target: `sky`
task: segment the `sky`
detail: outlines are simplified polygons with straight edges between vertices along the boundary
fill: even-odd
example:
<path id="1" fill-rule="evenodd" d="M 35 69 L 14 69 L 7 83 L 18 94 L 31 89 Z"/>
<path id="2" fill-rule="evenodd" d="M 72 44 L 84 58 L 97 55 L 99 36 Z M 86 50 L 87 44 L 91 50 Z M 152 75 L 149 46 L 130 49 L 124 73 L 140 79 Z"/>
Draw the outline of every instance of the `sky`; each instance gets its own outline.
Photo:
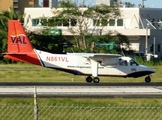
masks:
<path id="1" fill-rule="evenodd" d="M 162 0 L 144 0 L 144 2 L 145 7 L 154 8 L 162 8 Z M 137 8 L 138 6 L 138 4 L 142 4 L 142 2 L 143 0 L 122 0 L 122 2 L 129 2 L 136 5 Z"/>
<path id="2" fill-rule="evenodd" d="M 144 4 L 146 6 L 144 7 L 155 8 L 162 8 L 162 0 L 144 0 Z M 133 4 L 135 4 L 135 5 L 137 8 L 140 3 L 142 6 L 142 2 L 143 0 L 120 0 L 123 2 L 129 2 Z M 84 3 L 88 5 L 92 5 L 97 2 L 95 1 L 97 0 L 84 0 L 86 2 Z M 44 0 L 39 0 L 39 4 L 40 3 Z M 81 0 L 74 0 L 77 1 L 83 1 Z M 59 1 L 61 0 L 57 0 Z"/>

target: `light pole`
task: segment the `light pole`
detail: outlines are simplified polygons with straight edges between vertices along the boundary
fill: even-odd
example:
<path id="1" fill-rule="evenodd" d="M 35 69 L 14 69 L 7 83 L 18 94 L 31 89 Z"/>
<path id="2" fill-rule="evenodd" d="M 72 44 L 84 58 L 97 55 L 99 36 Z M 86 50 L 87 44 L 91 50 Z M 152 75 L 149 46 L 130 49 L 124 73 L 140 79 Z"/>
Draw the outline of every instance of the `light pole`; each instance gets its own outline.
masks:
<path id="1" fill-rule="evenodd" d="M 148 22 L 146 25 L 146 35 L 145 46 L 145 50 L 146 60 L 149 61 L 150 60 L 150 56 L 148 54 L 148 29 L 150 26 L 150 24 Z"/>
<path id="2" fill-rule="evenodd" d="M 148 27 L 146 27 L 146 34 L 145 47 L 145 55 L 147 55 L 147 51 L 148 53 L 147 48 L 148 44 L 147 46 L 148 42 Z"/>
<path id="3" fill-rule="evenodd" d="M 153 47 L 153 54 L 155 57 L 155 38 L 154 36 Z"/>
<path id="4" fill-rule="evenodd" d="M 144 1 L 145 1 L 147 0 L 142 0 L 142 6 L 144 9 Z"/>

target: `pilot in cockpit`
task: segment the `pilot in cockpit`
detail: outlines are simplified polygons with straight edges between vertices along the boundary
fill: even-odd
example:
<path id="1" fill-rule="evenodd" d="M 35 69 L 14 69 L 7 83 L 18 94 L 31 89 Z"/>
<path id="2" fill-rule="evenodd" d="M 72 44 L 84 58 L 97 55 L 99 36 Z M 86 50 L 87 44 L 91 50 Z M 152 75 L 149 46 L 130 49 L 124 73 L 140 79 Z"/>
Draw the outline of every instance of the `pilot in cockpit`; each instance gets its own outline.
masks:
<path id="1" fill-rule="evenodd" d="M 125 60 L 119 59 L 119 65 L 122 66 L 128 66 L 128 62 Z"/>

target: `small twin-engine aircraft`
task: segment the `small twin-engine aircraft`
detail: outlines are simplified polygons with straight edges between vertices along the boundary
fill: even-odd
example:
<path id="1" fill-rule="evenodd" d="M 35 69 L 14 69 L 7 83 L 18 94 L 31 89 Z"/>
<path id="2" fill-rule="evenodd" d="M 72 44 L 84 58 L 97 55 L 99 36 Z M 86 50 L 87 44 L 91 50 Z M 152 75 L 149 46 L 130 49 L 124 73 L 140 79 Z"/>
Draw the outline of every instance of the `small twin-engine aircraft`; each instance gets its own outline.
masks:
<path id="1" fill-rule="evenodd" d="M 89 82 L 99 83 L 100 79 L 99 80 L 98 76 L 104 76 L 125 77 L 133 77 L 135 78 L 143 76 L 147 76 L 145 79 L 146 83 L 151 81 L 150 74 L 156 72 L 152 69 L 146 66 L 138 64 L 136 61 L 129 57 L 122 56 L 118 54 L 112 54 L 90 53 L 76 53 L 58 54 L 54 54 L 39 50 L 33 48 L 21 24 L 18 20 L 9 20 L 8 25 L 8 51 L 4 53 L 3 53 L 5 58 L 7 58 L 11 59 L 15 61 L 27 62 L 33 64 L 49 68 L 63 71 L 74 74 L 75 75 L 83 75 L 87 76 L 86 81 Z"/>

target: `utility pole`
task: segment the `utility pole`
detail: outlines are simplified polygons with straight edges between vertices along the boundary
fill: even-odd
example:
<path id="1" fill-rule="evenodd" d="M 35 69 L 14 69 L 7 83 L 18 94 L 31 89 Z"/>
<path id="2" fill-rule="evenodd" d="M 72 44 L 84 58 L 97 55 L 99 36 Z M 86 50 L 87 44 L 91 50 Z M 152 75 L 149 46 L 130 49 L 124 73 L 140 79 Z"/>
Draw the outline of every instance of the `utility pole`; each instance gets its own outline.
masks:
<path id="1" fill-rule="evenodd" d="M 147 0 L 142 0 L 142 5 L 143 9 L 145 6 L 144 5 L 144 1 L 145 1 Z"/>
<path id="2" fill-rule="evenodd" d="M 84 0 L 82 2 L 82 7 L 86 6 L 85 5 Z"/>
<path id="3" fill-rule="evenodd" d="M 146 34 L 145 47 L 145 55 L 147 55 L 148 51 L 148 25 L 146 28 Z"/>

